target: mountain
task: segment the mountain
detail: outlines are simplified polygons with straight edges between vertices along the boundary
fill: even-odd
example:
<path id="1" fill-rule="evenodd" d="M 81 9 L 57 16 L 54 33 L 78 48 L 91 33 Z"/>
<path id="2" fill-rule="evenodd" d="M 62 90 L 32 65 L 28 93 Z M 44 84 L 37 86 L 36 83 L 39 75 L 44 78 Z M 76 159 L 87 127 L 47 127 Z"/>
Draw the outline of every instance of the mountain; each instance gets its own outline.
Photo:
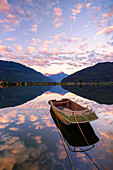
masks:
<path id="1" fill-rule="evenodd" d="M 69 75 L 67 74 L 64 73 L 64 72 L 60 72 L 56 74 L 50 74 L 46 73 L 43 75 L 45 75 L 56 82 L 62 82 L 60 81 Z"/>
<path id="2" fill-rule="evenodd" d="M 83 82 L 89 82 L 96 81 L 96 82 L 98 81 L 113 82 L 113 62 L 105 62 L 103 63 L 99 63 L 95 65 L 84 69 L 74 73 L 75 74 L 72 74 L 62 80 L 63 84 L 65 82 L 79 82 L 80 78 L 81 80 L 82 78 Z"/>
<path id="3" fill-rule="evenodd" d="M 54 81 L 49 78 L 43 75 L 42 73 L 38 72 L 31 68 L 27 67 L 26 66 L 19 63 L 14 62 L 10 61 L 6 61 L 0 60 L 0 81 L 17 81 L 21 82 L 23 81 L 28 82 L 32 81 L 33 82 L 52 82 Z"/>

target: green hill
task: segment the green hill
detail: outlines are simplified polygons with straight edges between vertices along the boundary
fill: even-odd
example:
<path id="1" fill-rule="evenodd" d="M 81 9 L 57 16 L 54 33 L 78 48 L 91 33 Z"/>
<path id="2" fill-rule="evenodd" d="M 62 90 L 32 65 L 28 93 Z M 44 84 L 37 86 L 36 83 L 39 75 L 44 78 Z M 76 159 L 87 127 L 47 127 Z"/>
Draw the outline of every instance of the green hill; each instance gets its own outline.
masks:
<path id="1" fill-rule="evenodd" d="M 13 81 L 17 82 L 16 81 L 20 82 L 24 81 L 25 82 L 53 82 L 53 80 L 45 76 L 41 73 L 36 71 L 35 70 L 25 66 L 19 63 L 14 62 L 10 61 L 6 61 L 0 60 L 0 81 Z"/>
<path id="2" fill-rule="evenodd" d="M 103 82 L 101 81 L 108 82 L 113 82 L 113 62 L 106 62 L 102 63 L 99 63 L 95 65 L 84 69 L 74 73 L 75 74 L 72 74 L 62 80 L 63 84 L 65 82 L 79 82 L 80 78 L 83 82 L 91 82 L 93 81 L 98 82 L 96 81 Z"/>

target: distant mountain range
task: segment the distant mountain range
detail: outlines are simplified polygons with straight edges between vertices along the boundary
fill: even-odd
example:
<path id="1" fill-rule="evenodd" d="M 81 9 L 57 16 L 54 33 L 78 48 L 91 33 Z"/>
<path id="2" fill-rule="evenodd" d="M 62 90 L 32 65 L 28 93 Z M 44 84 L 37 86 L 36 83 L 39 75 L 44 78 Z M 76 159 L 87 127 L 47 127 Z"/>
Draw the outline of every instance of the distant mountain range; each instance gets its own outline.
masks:
<path id="1" fill-rule="evenodd" d="M 60 81 L 69 75 L 67 74 L 64 73 L 64 72 L 60 72 L 56 74 L 51 74 L 47 73 L 43 74 L 45 75 L 56 82 L 62 82 Z"/>
<path id="2" fill-rule="evenodd" d="M 83 82 L 91 82 L 93 81 L 98 82 L 96 81 L 100 82 L 104 81 L 105 82 L 113 82 L 113 62 L 105 62 L 103 63 L 99 63 L 93 66 L 89 67 L 86 68 L 74 73 L 75 74 L 72 74 L 62 80 L 63 84 L 65 82 L 79 82 L 80 78 Z"/>
<path id="3" fill-rule="evenodd" d="M 30 82 L 55 82 L 48 77 L 43 75 L 42 73 L 38 72 L 31 68 L 27 67 L 26 66 L 19 63 L 14 62 L 10 61 L 6 61 L 0 60 L 0 81 L 16 81 L 23 82 L 21 81 Z"/>

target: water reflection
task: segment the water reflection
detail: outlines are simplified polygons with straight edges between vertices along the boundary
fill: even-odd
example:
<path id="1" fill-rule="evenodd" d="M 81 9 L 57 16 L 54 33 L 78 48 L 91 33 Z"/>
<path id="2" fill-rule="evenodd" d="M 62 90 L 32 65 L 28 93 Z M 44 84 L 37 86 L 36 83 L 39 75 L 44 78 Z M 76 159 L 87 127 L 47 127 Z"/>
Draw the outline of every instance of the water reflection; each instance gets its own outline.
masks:
<path id="1" fill-rule="evenodd" d="M 92 152 L 92 149 L 99 140 L 90 124 L 91 123 L 86 123 L 71 125 L 66 125 L 61 122 L 56 116 L 54 112 L 51 107 L 50 112 L 52 117 L 56 125 L 60 131 L 60 133 L 59 133 L 62 140 L 65 148 L 67 152 L 68 155 L 68 152 L 65 146 L 66 143 L 67 147 L 71 150 L 69 151 L 76 152 L 82 152 L 86 154 L 91 160 L 97 168 L 98 170 L 98 167 L 94 161 L 89 155 L 87 152 L 87 151 L 91 150 Z M 73 165 L 70 166 L 74 167 L 73 166 Z M 62 138 L 63 136 L 63 140 Z M 65 141 L 65 145 L 64 143 Z M 70 163 L 71 164 L 71 160 Z M 70 161 L 70 158 L 69 159 Z"/>
<path id="2" fill-rule="evenodd" d="M 44 92 L 54 87 L 50 86 L 35 86 L 31 87 L 27 86 L 25 87 L 18 87 L 4 88 L 0 88 L 0 108 L 11 107 L 12 107 L 23 104 L 24 103 L 37 97 L 38 96 L 42 95 Z"/>
<path id="3" fill-rule="evenodd" d="M 62 85 L 62 87 L 70 92 L 71 92 L 77 95 L 81 96 L 90 100 L 96 101 L 97 102 L 101 104 L 113 104 L 113 85 L 108 85 L 104 86 L 98 85 L 95 86 L 87 85 L 82 86 L 82 88 L 78 87 L 80 86 L 74 85 Z"/>
<path id="4" fill-rule="evenodd" d="M 73 152 L 74 151 L 76 151 L 76 148 L 75 147 L 85 147 L 89 145 L 93 145 L 99 141 L 99 139 L 96 135 L 93 129 L 90 124 L 91 123 L 85 123 L 79 124 L 80 128 L 79 129 L 78 124 L 72 125 L 66 125 L 61 122 L 55 115 L 53 109 L 52 111 L 52 107 L 50 111 L 50 112 L 53 119 L 55 123 L 60 130 L 62 135 L 63 135 L 64 138 L 70 146 L 68 147 L 72 150 L 71 151 L 73 150 L 69 147 L 72 146 L 74 147 Z M 83 133 L 86 139 L 86 140 L 84 138 L 81 132 L 81 129 Z M 85 141 L 87 140 L 87 142 Z"/>
<path id="5" fill-rule="evenodd" d="M 34 99 L 20 105 L 13 107 L 9 107 L 0 109 L 0 169 L 13 170 L 13 169 L 24 170 L 44 169 L 45 170 L 58 170 L 56 169 L 63 170 L 61 169 L 69 170 L 71 169 L 62 141 L 58 134 L 56 126 L 52 118 L 49 109 L 48 100 L 55 98 L 60 99 L 64 98 L 68 98 L 74 100 L 84 106 L 87 106 L 87 104 L 95 110 L 97 115 L 99 119 L 93 122 L 91 122 L 90 127 L 92 126 L 94 130 L 93 131 L 94 137 L 96 133 L 98 137 L 91 138 L 94 140 L 89 139 L 90 144 L 95 144 L 94 150 L 100 161 L 106 166 L 108 170 L 113 168 L 113 163 L 113 105 L 103 105 L 78 96 L 72 93 L 66 93 L 63 95 L 61 95 L 61 91 L 56 93 L 55 90 L 52 94 L 52 88 L 40 95 L 35 98 Z M 76 169 L 81 169 L 79 170 L 88 169 L 96 169 L 92 162 L 84 152 L 73 152 L 68 149 L 72 162 L 76 165 Z M 65 138 L 69 143 L 78 146 L 76 139 L 72 141 Z M 94 157 L 89 149 L 88 153 L 92 159 Z M 87 131 L 85 135 L 88 136 Z M 100 164 L 99 166 L 100 170 L 101 168 Z M 87 146 L 81 147 L 86 148 Z M 99 141 L 97 140 L 99 136 Z M 66 135 L 66 131 L 64 134 Z"/>

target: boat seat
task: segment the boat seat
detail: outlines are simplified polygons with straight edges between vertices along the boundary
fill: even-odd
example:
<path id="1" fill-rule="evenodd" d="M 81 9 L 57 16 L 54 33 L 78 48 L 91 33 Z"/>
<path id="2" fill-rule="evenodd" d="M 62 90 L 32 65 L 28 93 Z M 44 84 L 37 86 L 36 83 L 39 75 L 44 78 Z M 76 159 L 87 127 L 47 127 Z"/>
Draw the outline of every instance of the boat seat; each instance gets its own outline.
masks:
<path id="1" fill-rule="evenodd" d="M 67 108 L 63 108 L 63 112 L 67 113 L 67 115 L 72 115 L 73 111 L 71 108 L 65 107 Z"/>
<path id="2" fill-rule="evenodd" d="M 63 101 L 65 102 L 60 102 L 54 103 L 55 106 L 59 106 L 60 105 L 69 103 L 69 101 Z"/>

